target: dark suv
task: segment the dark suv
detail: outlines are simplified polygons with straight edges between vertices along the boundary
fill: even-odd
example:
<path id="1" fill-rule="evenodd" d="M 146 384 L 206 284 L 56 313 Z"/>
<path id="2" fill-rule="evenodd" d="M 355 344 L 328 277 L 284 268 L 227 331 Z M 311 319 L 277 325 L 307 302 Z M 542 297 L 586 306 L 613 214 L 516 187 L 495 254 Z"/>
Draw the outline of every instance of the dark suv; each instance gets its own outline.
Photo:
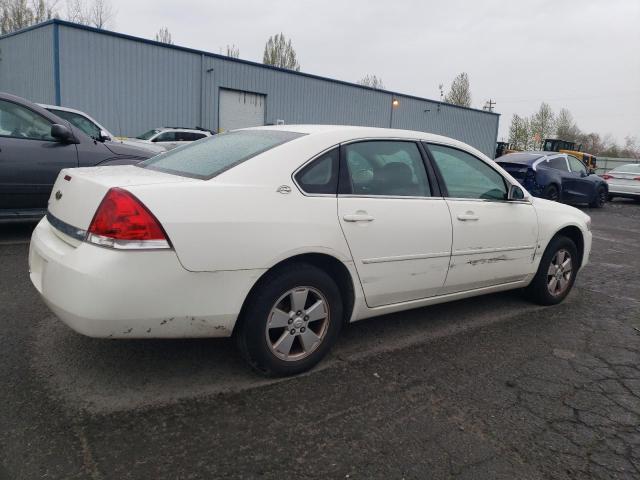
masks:
<path id="1" fill-rule="evenodd" d="M 0 220 L 27 218 L 39 218 L 46 213 L 47 202 L 54 182 L 60 170 L 64 168 L 75 167 L 133 164 L 153 156 L 153 152 L 142 147 L 131 146 L 105 140 L 92 138 L 68 122 L 37 105 L 20 97 L 0 92 Z"/>

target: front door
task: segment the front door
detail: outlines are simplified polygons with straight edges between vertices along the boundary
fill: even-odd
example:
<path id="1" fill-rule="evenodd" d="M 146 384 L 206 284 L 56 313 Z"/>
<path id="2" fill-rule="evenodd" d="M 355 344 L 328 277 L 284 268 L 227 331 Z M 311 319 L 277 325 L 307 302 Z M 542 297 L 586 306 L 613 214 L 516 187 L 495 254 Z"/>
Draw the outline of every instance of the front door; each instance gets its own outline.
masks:
<path id="1" fill-rule="evenodd" d="M 523 280 L 533 269 L 533 256 L 536 248 L 538 232 L 537 216 L 532 204 L 522 201 L 507 201 L 507 183 L 500 173 L 486 162 L 464 151 L 441 145 L 428 145 L 429 150 L 446 189 L 446 201 L 450 209 L 453 228 L 453 241 L 451 261 L 443 293 L 452 293 Z"/>
<path id="2" fill-rule="evenodd" d="M 406 141 L 363 141 L 342 146 L 341 181 L 338 208 L 339 221 L 349 246 L 364 292 L 367 305 L 372 307 L 425 298 L 439 294 L 446 279 L 451 248 L 451 222 L 448 208 L 443 197 L 432 197 L 432 188 L 418 144 Z"/>
<path id="3" fill-rule="evenodd" d="M 595 184 L 592 180 L 588 178 L 589 175 L 585 166 L 579 159 L 571 155 L 567 155 L 570 171 L 564 183 L 564 195 L 563 200 L 569 203 L 588 203 L 594 200 L 595 194 Z"/>
<path id="4" fill-rule="evenodd" d="M 63 144 L 51 137 L 51 122 L 37 113 L 21 105 L 5 100 L 0 100 L 0 210 L 11 211 L 38 209 L 45 209 L 53 185 L 60 169 L 78 166 L 76 145 L 72 144 Z"/>

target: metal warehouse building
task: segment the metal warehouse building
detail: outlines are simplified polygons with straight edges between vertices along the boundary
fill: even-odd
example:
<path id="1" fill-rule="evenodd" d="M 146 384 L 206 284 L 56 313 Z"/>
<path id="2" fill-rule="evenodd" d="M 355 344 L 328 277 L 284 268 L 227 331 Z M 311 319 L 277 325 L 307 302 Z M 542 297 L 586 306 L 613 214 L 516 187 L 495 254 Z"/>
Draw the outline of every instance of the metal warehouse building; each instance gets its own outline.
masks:
<path id="1" fill-rule="evenodd" d="M 466 142 L 493 158 L 498 129 L 499 114 L 466 108 L 390 91 L 379 90 L 299 72 L 294 72 L 257 63 L 83 26 L 56 19 L 0 37 L 0 90 L 18 95 L 39 103 L 55 104 L 79 109 L 88 113 L 117 135 L 134 136 L 154 127 L 164 126 L 203 127 L 214 130 L 220 130 L 268 124 L 285 123 L 345 124 L 410 129 L 446 135 Z"/>

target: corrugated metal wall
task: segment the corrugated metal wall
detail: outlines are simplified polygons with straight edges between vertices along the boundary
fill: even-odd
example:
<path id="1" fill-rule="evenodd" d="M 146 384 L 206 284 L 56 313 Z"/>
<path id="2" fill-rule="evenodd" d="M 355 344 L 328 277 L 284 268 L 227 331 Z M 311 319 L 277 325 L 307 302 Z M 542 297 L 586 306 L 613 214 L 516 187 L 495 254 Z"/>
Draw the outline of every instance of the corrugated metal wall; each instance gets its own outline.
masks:
<path id="1" fill-rule="evenodd" d="M 343 124 L 412 129 L 446 135 L 466 142 L 493 158 L 498 127 L 499 116 L 479 111 L 458 108 L 408 96 L 373 90 L 326 79 L 292 73 L 195 51 L 165 47 L 130 37 L 114 35 L 59 22 L 60 98 L 62 105 L 81 109 L 93 116 L 116 134 L 135 135 L 156 126 L 200 126 L 217 130 L 219 117 L 219 92 L 221 88 L 245 91 L 266 95 L 266 123 L 282 120 L 288 124 L 300 123 Z M 27 57 L 43 48 L 28 42 L 19 48 Z M 52 36 L 48 26 L 11 37 L 17 40 L 30 33 L 49 31 L 49 38 L 40 40 L 45 46 Z M 13 84 L 6 83 L 0 76 L 0 89 L 9 91 Z M 33 98 L 31 87 L 22 88 L 23 96 Z M 400 101 L 399 106 L 392 111 L 391 102 L 394 97 Z M 29 67 L 19 64 L 19 70 Z"/>
<path id="2" fill-rule="evenodd" d="M 14 35 L 6 36 L 0 39 L 0 91 L 6 92 L 25 97 L 39 103 L 55 103 L 54 64 L 53 48 L 54 38 L 54 25 L 50 24 Z"/>

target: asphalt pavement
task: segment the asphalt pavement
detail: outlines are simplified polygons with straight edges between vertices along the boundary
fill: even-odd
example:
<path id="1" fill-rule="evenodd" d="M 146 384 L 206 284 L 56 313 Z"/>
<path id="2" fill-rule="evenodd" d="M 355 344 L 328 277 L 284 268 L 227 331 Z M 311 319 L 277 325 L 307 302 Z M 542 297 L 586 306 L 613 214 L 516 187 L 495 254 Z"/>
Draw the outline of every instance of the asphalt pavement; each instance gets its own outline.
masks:
<path id="1" fill-rule="evenodd" d="M 640 227 L 640 204 L 618 199 L 601 210 L 586 209 L 593 218 L 594 243 L 591 264 L 579 274 L 574 290 L 562 305 L 544 308 L 528 303 L 513 291 L 361 321 L 346 328 L 331 355 L 310 373 L 290 379 L 266 380 L 246 369 L 230 340 L 95 340 L 75 334 L 52 315 L 29 282 L 27 270 L 28 237 L 34 224 L 0 224 L 0 479 L 194 479 L 198 478 L 459 479 L 640 479 Z"/>

